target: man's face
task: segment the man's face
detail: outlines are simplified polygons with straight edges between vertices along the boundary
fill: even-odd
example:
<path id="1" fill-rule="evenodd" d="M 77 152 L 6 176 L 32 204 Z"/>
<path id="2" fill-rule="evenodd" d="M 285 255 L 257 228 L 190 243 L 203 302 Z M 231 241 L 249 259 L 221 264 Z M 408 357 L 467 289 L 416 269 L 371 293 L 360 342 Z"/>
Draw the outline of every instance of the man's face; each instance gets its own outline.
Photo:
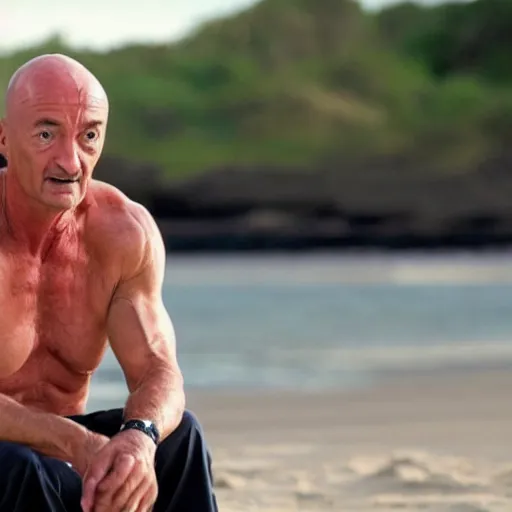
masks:
<path id="1" fill-rule="evenodd" d="M 84 85 L 69 79 L 52 77 L 49 84 L 32 82 L 29 87 L 22 87 L 13 93 L 13 104 L 7 109 L 7 116 L 0 129 L 0 140 L 3 144 L 9 167 L 9 172 L 14 172 L 21 187 L 28 196 L 47 207 L 61 211 L 75 207 L 84 197 L 95 166 L 103 150 L 108 113 L 108 108 L 104 94 L 94 83 Z"/>

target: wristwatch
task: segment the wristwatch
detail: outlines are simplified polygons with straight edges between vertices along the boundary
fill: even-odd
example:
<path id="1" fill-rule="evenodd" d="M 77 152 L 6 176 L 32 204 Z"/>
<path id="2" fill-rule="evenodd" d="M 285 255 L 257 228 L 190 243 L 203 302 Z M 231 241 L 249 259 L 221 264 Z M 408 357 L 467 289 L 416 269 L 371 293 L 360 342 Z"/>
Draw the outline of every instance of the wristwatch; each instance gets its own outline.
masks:
<path id="1" fill-rule="evenodd" d="M 153 440 L 156 445 L 158 445 L 160 437 L 160 434 L 157 428 L 153 422 L 149 420 L 139 419 L 132 419 L 123 423 L 120 428 L 120 432 L 131 429 L 135 429 L 140 431 L 149 436 Z"/>

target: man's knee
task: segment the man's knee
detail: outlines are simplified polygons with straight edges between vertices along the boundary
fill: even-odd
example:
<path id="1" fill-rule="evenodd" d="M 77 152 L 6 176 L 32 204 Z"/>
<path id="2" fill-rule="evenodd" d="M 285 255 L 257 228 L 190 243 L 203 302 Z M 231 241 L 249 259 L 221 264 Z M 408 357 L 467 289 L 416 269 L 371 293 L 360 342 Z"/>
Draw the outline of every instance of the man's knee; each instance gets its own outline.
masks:
<path id="1" fill-rule="evenodd" d="M 176 444 L 182 444 L 183 442 L 190 443 L 191 441 L 198 440 L 202 441 L 203 435 L 202 427 L 198 419 L 195 414 L 188 410 L 185 410 L 178 426 L 173 433 L 164 439 L 159 446 L 160 451 L 174 450 L 176 448 Z"/>
<path id="2" fill-rule="evenodd" d="M 156 454 L 156 472 L 159 485 L 159 496 L 154 510 L 186 510 L 217 511 L 213 489 L 211 466 L 211 459 L 206 446 L 201 425 L 197 417 L 191 411 L 186 410 L 178 427 L 167 437 L 161 442 Z"/>
<path id="3" fill-rule="evenodd" d="M 178 428 L 179 428 L 191 431 L 193 430 L 202 433 L 202 428 L 198 418 L 194 413 L 187 409 L 183 413 L 182 419 Z"/>
<path id="4" fill-rule="evenodd" d="M 176 431 L 178 433 L 182 435 L 192 436 L 195 438 L 203 439 L 203 429 L 201 424 L 199 420 L 195 414 L 191 410 L 186 409 L 182 415 L 182 419 Z"/>

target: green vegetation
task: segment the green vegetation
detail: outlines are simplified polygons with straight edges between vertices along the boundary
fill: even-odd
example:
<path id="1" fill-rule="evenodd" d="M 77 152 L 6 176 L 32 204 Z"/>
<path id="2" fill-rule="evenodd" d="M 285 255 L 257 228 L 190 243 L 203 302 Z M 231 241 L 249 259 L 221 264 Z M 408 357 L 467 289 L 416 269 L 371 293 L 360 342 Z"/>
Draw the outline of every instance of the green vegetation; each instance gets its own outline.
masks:
<path id="1" fill-rule="evenodd" d="M 75 52 L 56 37 L 39 47 L 0 57 L 0 88 L 4 90 L 10 75 L 20 64 L 36 54 L 57 51 L 77 57 L 97 75 L 109 93 L 112 109 L 106 153 L 159 164 L 169 176 L 177 177 L 222 165 L 259 164 L 319 165 L 323 163 L 398 154 L 418 163 L 417 172 L 427 167 L 432 172 L 456 173 L 467 171 L 505 145 L 512 134 L 512 66 L 508 65 L 512 47 L 512 0 L 482 0 L 426 8 L 407 2 L 376 13 L 365 12 L 352 0 L 264 0 L 252 8 L 230 18 L 212 21 L 184 40 L 174 44 L 155 46 L 131 46 L 107 53 Z"/>

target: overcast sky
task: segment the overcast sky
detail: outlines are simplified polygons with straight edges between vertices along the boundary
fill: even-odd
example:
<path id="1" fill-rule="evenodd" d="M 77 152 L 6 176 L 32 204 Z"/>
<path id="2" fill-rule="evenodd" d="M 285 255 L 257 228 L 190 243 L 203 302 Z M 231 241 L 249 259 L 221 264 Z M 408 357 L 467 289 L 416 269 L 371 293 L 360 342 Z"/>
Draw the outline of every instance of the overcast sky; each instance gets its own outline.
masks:
<path id="1" fill-rule="evenodd" d="M 180 37 L 203 20 L 224 15 L 253 4 L 255 0 L 91 0 L 79 2 L 71 0 L 0 0 L 0 52 L 23 46 L 32 44 L 57 33 L 65 37 L 68 42 L 74 46 L 106 49 L 128 42 L 148 42 L 167 41 Z M 372 8 L 395 2 L 397 0 L 363 0 L 363 4 Z M 440 0 L 421 0 L 426 3 L 432 3 Z"/>

